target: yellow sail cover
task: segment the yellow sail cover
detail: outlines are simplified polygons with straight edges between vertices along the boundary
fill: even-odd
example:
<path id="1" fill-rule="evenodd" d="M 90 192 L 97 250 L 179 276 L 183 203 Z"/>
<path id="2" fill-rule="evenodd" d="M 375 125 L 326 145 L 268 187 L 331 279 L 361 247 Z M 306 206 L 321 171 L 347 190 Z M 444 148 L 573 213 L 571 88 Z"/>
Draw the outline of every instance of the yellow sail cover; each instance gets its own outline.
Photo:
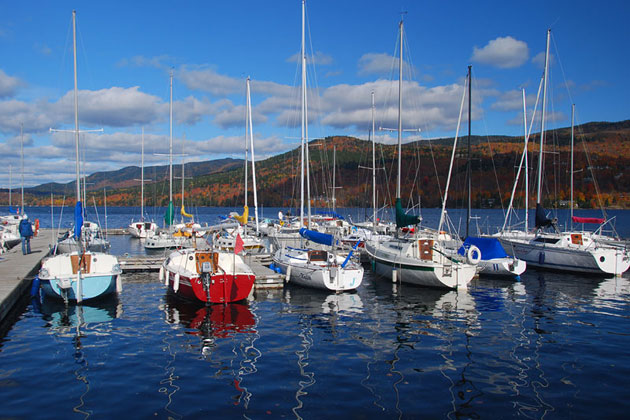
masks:
<path id="1" fill-rule="evenodd" d="M 234 218 L 242 224 L 246 224 L 248 220 L 248 207 L 246 204 L 244 207 L 243 213 L 241 216 L 235 215 Z"/>
<path id="2" fill-rule="evenodd" d="M 194 216 L 191 214 L 186 213 L 185 208 L 182 204 L 181 211 L 181 215 L 185 217 L 191 218 Z"/>

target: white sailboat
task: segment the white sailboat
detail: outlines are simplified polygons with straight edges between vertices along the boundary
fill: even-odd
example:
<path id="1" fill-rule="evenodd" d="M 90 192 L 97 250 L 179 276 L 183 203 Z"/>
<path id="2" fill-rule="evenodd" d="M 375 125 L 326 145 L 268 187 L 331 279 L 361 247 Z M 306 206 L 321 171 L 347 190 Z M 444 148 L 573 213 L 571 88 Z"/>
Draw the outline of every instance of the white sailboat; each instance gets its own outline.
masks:
<path id="1" fill-rule="evenodd" d="M 145 238 L 148 236 L 152 235 L 156 232 L 158 227 L 156 223 L 152 221 L 145 221 L 144 218 L 144 147 L 144 126 L 142 129 L 141 152 L 141 180 L 140 178 L 141 186 L 141 214 L 139 222 L 133 222 L 128 227 L 128 233 L 135 238 Z"/>
<path id="2" fill-rule="evenodd" d="M 169 128 L 169 203 L 164 218 L 166 229 L 157 231 L 152 235 L 148 235 L 145 240 L 144 245 L 145 249 L 165 249 L 182 247 L 191 245 L 191 241 L 185 235 L 175 235 L 173 223 L 174 217 L 173 192 L 173 174 L 172 161 L 173 137 L 172 133 L 173 129 L 173 73 L 171 70 L 170 75 L 170 89 L 169 112 L 169 119 L 170 123 Z"/>
<path id="3" fill-rule="evenodd" d="M 76 42 L 76 11 L 73 11 L 74 86 L 75 138 L 76 164 L 76 188 L 75 225 L 74 235 L 80 249 L 74 252 L 60 254 L 44 259 L 38 277 L 41 289 L 46 296 L 80 303 L 87 300 L 98 298 L 111 293 L 119 292 L 123 289 L 120 277 L 122 272 L 117 257 L 112 255 L 86 250 L 81 239 L 83 220 L 83 211 L 81 202 L 80 181 L 80 171 L 78 109 L 77 65 Z"/>
<path id="4" fill-rule="evenodd" d="M 336 254 L 332 249 L 335 244 L 333 235 L 314 232 L 301 227 L 300 234 L 310 240 L 331 247 L 331 251 L 300 248 L 293 248 L 284 246 L 275 253 L 273 259 L 273 264 L 286 274 L 288 281 L 302 286 L 333 291 L 341 291 L 354 290 L 361 285 L 363 277 L 363 267 L 351 259 L 353 250 L 346 256 Z M 304 191 L 305 169 L 309 162 L 305 157 L 305 149 L 307 145 L 307 132 L 308 128 L 307 115 L 306 80 L 305 24 L 305 0 L 302 0 L 302 27 L 301 60 L 302 69 L 301 92 L 301 192 L 300 225 L 304 224 Z M 310 194 L 307 195 L 310 204 Z"/>
<path id="5" fill-rule="evenodd" d="M 444 235 L 438 233 L 441 228 L 445 209 L 443 208 L 439 231 L 419 230 L 406 237 L 401 236 L 383 241 L 370 241 L 366 243 L 365 249 L 374 263 L 374 272 L 391 280 L 421 286 L 445 288 L 466 288 L 468 284 L 476 274 L 476 265 L 464 262 L 462 258 L 449 252 L 443 247 L 442 240 Z M 399 89 L 398 125 L 398 167 L 396 201 L 396 226 L 401 228 L 419 223 L 419 218 L 405 214 L 401 202 L 402 121 L 403 20 L 400 24 Z"/>
<path id="6" fill-rule="evenodd" d="M 544 150 L 547 85 L 549 62 L 550 29 L 547 35 L 544 74 L 543 79 L 543 89 L 540 146 L 540 155 L 538 163 L 537 198 L 535 228 L 535 232 L 519 231 L 506 231 L 499 233 L 498 237 L 505 249 L 513 250 L 514 255 L 518 258 L 526 261 L 528 265 L 538 268 L 567 272 L 578 272 L 599 275 L 622 275 L 630 266 L 630 251 L 621 244 L 617 245 L 601 239 L 594 232 L 571 230 L 561 232 L 557 225 L 557 221 L 547 218 L 542 203 L 543 162 Z M 573 167 L 570 174 L 573 176 Z"/>
<path id="7" fill-rule="evenodd" d="M 258 215 L 258 206 L 255 165 L 251 102 L 250 84 L 250 76 L 246 80 L 246 99 L 247 105 L 245 147 L 244 186 L 244 206 L 242 215 L 235 214 L 230 216 L 239 223 L 219 232 L 214 237 L 213 242 L 213 246 L 219 249 L 233 251 L 237 236 L 240 236 L 243 242 L 243 246 L 246 252 L 259 254 L 264 253 L 267 249 L 265 242 L 261 236 L 260 231 Z M 251 232 L 248 226 L 249 222 L 248 191 L 248 182 L 249 148 L 251 148 L 251 156 L 254 208 L 254 212 L 255 232 Z"/>
<path id="8" fill-rule="evenodd" d="M 477 236 L 470 234 L 470 225 L 472 206 L 471 145 L 472 107 L 472 76 L 471 72 L 472 66 L 468 66 L 468 73 L 467 77 L 468 87 L 468 127 L 467 180 L 468 200 L 466 224 L 466 238 L 457 252 L 464 257 L 471 253 L 470 259 L 478 258 L 478 271 L 480 276 L 511 278 L 519 281 L 520 275 L 525 272 L 527 266 L 526 262 L 506 253 L 500 242 L 497 238 Z M 476 257 L 473 255 L 477 252 L 474 247 L 481 253 Z"/>

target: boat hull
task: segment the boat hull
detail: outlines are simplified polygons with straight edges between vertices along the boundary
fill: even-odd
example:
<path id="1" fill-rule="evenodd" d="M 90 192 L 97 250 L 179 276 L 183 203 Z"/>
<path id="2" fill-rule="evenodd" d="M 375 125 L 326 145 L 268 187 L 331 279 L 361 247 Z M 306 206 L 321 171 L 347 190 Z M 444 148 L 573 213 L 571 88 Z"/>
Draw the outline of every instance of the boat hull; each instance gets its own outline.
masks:
<path id="1" fill-rule="evenodd" d="M 102 297 L 116 292 L 116 287 L 119 274 L 115 275 L 82 275 L 80 281 L 77 276 L 68 278 L 40 279 L 40 286 L 44 296 L 55 299 L 74 301 L 80 300 L 85 301 Z M 77 299 L 79 296 L 79 281 L 81 284 L 81 299 Z M 63 286 L 69 284 L 70 287 Z"/>
<path id="2" fill-rule="evenodd" d="M 208 303 L 226 303 L 242 301 L 248 297 L 253 287 L 255 280 L 255 274 L 240 256 L 229 253 L 213 251 L 206 251 L 191 249 L 185 249 L 172 252 L 163 264 L 159 274 L 171 293 L 181 298 Z M 207 261 L 212 268 L 206 272 L 199 269 L 202 265 L 202 261 Z"/>
<path id="3" fill-rule="evenodd" d="M 411 242 L 394 240 L 390 242 L 380 243 L 366 243 L 366 250 L 373 262 L 374 272 L 380 276 L 393 280 L 394 272 L 396 272 L 396 281 L 413 285 L 427 287 L 455 289 L 460 288 L 466 288 L 477 272 L 477 266 L 451 260 L 443 253 L 433 252 L 433 258 L 424 260 L 413 255 L 409 255 Z"/>
<path id="4" fill-rule="evenodd" d="M 283 274 L 288 275 L 288 282 L 301 286 L 330 291 L 348 291 L 357 289 L 362 282 L 364 271 L 362 267 L 355 264 L 350 265 L 350 267 L 342 268 L 340 264 L 328 265 L 324 266 L 307 263 L 305 258 L 304 262 L 300 262 L 298 258 L 288 258 L 285 254 L 283 257 L 281 249 L 274 257 L 274 265 L 280 268 Z"/>
<path id="5" fill-rule="evenodd" d="M 515 257 L 525 261 L 529 266 L 541 269 L 557 271 L 584 273 L 596 275 L 622 275 L 630 266 L 630 255 L 621 248 L 596 246 L 591 246 L 586 249 L 572 248 L 565 246 L 555 246 L 540 242 L 500 238 L 502 245 L 507 249 L 513 250 Z"/>

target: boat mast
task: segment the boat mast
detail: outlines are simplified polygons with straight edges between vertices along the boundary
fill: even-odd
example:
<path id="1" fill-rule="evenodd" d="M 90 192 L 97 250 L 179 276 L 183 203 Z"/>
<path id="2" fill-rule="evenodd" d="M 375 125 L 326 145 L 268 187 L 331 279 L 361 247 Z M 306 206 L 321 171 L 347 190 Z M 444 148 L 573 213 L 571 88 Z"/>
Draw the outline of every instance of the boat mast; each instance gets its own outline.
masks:
<path id="1" fill-rule="evenodd" d="M 372 112 L 372 129 L 371 133 L 372 147 L 372 173 L 373 195 L 373 229 L 375 233 L 376 231 L 376 177 L 375 154 L 375 107 L 375 102 L 374 91 L 371 92 Z"/>
<path id="2" fill-rule="evenodd" d="M 185 132 L 182 139 L 182 173 L 181 178 L 182 176 L 181 185 L 181 193 L 182 195 L 181 200 L 181 204 L 182 210 L 184 210 L 184 206 L 185 184 Z M 182 212 L 181 217 L 182 223 L 184 223 L 185 222 L 183 213 Z"/>
<path id="3" fill-rule="evenodd" d="M 12 204 L 12 194 L 11 196 L 12 190 L 12 165 L 9 165 L 9 208 L 11 208 Z"/>
<path id="4" fill-rule="evenodd" d="M 333 144 L 333 178 L 332 183 L 333 181 L 332 198 L 332 211 L 335 212 L 336 206 L 335 190 L 336 186 L 336 145 Z"/>
<path id="5" fill-rule="evenodd" d="M 23 141 L 23 124 L 21 124 L 20 127 L 21 149 L 21 213 L 23 216 L 24 212 L 24 162 Z"/>
<path id="6" fill-rule="evenodd" d="M 73 26 L 73 43 L 74 65 L 74 103 L 75 125 L 75 141 L 76 163 L 76 196 L 77 202 L 81 202 L 80 179 L 80 166 L 79 143 L 79 134 L 78 111 L 78 92 L 77 69 L 76 33 L 76 10 L 73 10 L 72 18 Z"/>
<path id="7" fill-rule="evenodd" d="M 250 138 L 251 158 L 253 190 L 254 202 L 255 216 L 256 228 L 256 232 L 260 231 L 259 230 L 258 210 L 257 191 L 256 181 L 255 162 L 254 147 L 253 136 L 252 113 L 251 101 L 250 77 L 247 77 L 247 104 L 248 114 L 249 134 Z"/>
<path id="8" fill-rule="evenodd" d="M 169 128 L 169 208 L 173 207 L 172 206 L 173 198 L 173 187 L 172 183 L 173 179 L 172 166 L 172 159 L 173 137 L 173 71 L 171 68 L 170 75 L 170 90 L 169 113 L 169 121 L 170 119 Z M 170 219 L 169 222 L 170 225 Z"/>
<path id="9" fill-rule="evenodd" d="M 472 186 L 471 177 L 471 83 L 471 64 L 468 67 L 468 131 L 467 152 L 468 156 L 467 163 L 468 196 L 467 218 L 466 221 L 466 237 L 469 237 L 470 214 L 471 212 L 471 190 Z"/>
<path id="10" fill-rule="evenodd" d="M 574 200 L 573 194 L 574 180 L 574 124 L 575 104 L 572 104 L 571 123 L 571 143 L 570 176 L 570 207 L 571 225 L 571 229 L 573 229 Z"/>
<path id="11" fill-rule="evenodd" d="M 144 127 L 142 127 L 141 148 L 141 222 L 143 222 L 144 210 L 143 211 L 144 203 Z"/>
<path id="12" fill-rule="evenodd" d="M 397 200 L 401 198 L 401 171 L 402 149 L 402 93 L 403 61 L 403 19 L 401 16 L 401 20 L 399 25 L 400 29 L 400 43 L 399 66 L 399 95 L 398 118 L 398 162 L 397 175 L 396 196 Z"/>
<path id="13" fill-rule="evenodd" d="M 525 172 L 525 217 L 524 221 L 525 225 L 525 232 L 529 231 L 528 230 L 528 219 L 529 197 L 529 179 L 528 174 L 529 170 L 528 163 L 528 139 L 529 137 L 527 128 L 526 105 L 526 99 L 525 90 L 523 87 L 522 91 L 523 103 L 523 110 L 524 134 L 524 138 L 525 148 L 524 152 Z"/>
<path id="14" fill-rule="evenodd" d="M 305 37 L 305 0 L 302 0 L 302 19 L 301 54 L 301 62 L 302 66 L 301 73 L 301 149 L 301 167 L 300 171 L 301 181 L 301 187 L 300 220 L 300 226 L 303 226 L 304 220 L 304 177 L 305 163 L 304 159 L 305 155 L 305 129 L 306 85 L 306 76 Z"/>
<path id="15" fill-rule="evenodd" d="M 540 145 L 540 153 L 538 169 L 537 203 L 537 204 L 541 204 L 542 182 L 542 176 L 544 152 L 545 124 L 547 82 L 548 76 L 550 33 L 550 28 L 547 32 L 544 74 L 543 94 L 541 124 Z"/>
<path id="16" fill-rule="evenodd" d="M 245 148 L 245 154 L 244 177 L 244 206 L 248 206 L 248 155 L 249 155 L 248 151 L 249 145 L 248 146 L 249 126 L 248 120 L 249 116 L 249 76 L 246 81 L 246 92 L 247 96 L 246 101 L 247 105 L 246 106 L 246 125 Z M 246 220 L 244 224 L 246 226 L 247 222 Z"/>

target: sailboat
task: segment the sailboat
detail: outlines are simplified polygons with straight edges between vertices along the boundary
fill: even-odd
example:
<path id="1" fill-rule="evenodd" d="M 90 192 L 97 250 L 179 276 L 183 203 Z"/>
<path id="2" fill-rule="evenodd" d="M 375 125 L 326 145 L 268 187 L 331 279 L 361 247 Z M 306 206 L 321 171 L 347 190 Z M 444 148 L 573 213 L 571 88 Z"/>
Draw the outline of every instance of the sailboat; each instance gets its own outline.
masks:
<path id="1" fill-rule="evenodd" d="M 504 248 L 513 250 L 515 256 L 527 262 L 528 265 L 538 268 L 567 272 L 576 272 L 600 275 L 622 275 L 630 266 L 630 251 L 622 246 L 617 246 L 606 241 L 600 240 L 599 236 L 591 232 L 574 230 L 564 231 L 560 230 L 555 219 L 549 219 L 542 204 L 543 166 L 547 86 L 549 66 L 549 47 L 551 30 L 547 30 L 545 62 L 543 78 L 543 90 L 541 120 L 540 149 L 540 156 L 538 162 L 537 199 L 535 218 L 535 233 L 510 231 L 499 233 L 498 237 Z M 573 220 L 578 222 L 587 220 L 577 218 Z M 573 167 L 570 174 L 573 176 Z"/>
<path id="2" fill-rule="evenodd" d="M 445 288 L 466 288 L 468 284 L 476 274 L 476 265 L 462 261 L 460 257 L 448 252 L 444 247 L 442 242 L 444 235 L 439 233 L 439 231 L 421 230 L 416 229 L 410 236 L 404 237 L 398 232 L 398 237 L 383 241 L 367 241 L 365 248 L 373 262 L 375 273 L 395 281 L 421 286 Z M 420 217 L 406 214 L 402 207 L 401 198 L 402 127 L 402 80 L 403 58 L 403 20 L 400 21 L 399 81 L 398 134 L 398 163 L 397 186 L 395 205 L 396 224 L 398 229 L 418 224 Z M 442 212 L 441 225 L 445 211 L 443 207 Z"/>
<path id="3" fill-rule="evenodd" d="M 471 252 L 471 258 L 478 258 L 478 271 L 480 276 L 505 277 L 520 279 L 520 275 L 526 270 L 526 262 L 507 254 L 505 250 L 498 239 L 493 237 L 483 237 L 470 235 L 472 181 L 471 172 L 471 131 L 472 117 L 471 113 L 472 91 L 472 85 L 471 70 L 472 66 L 468 66 L 468 73 L 467 77 L 468 87 L 468 145 L 467 178 L 468 202 L 466 224 L 466 236 L 464 241 L 457 251 L 459 255 L 466 256 Z M 472 255 L 476 252 L 475 247 L 479 250 L 480 255 L 476 256 Z"/>
<path id="4" fill-rule="evenodd" d="M 81 239 L 83 220 L 83 210 L 81 201 L 80 180 L 79 132 L 78 117 L 77 57 L 76 48 L 76 11 L 73 11 L 72 17 L 73 25 L 74 81 L 75 140 L 76 162 L 76 204 L 74 212 L 75 223 L 74 230 L 74 237 L 79 246 L 79 250 L 69 253 L 60 254 L 44 259 L 41 266 L 38 277 L 44 295 L 53 298 L 63 299 L 65 302 L 74 301 L 78 303 L 122 291 L 122 285 L 120 277 L 122 272 L 117 257 L 112 255 L 86 250 Z"/>
<path id="5" fill-rule="evenodd" d="M 252 119 L 250 85 L 250 77 L 246 78 L 246 99 L 247 105 L 245 147 L 244 184 L 244 206 L 242 215 L 232 214 L 232 218 L 239 223 L 217 233 L 213 240 L 213 246 L 219 249 L 228 250 L 234 250 L 237 236 L 240 236 L 245 250 L 249 253 L 262 253 L 266 251 L 266 247 L 260 233 L 258 214 L 258 201 L 257 196 L 255 164 Z M 251 146 L 252 162 L 251 160 L 252 171 L 254 210 L 255 232 L 251 234 L 248 228 L 249 219 L 248 196 L 248 168 L 249 160 L 248 151 Z"/>
<path id="6" fill-rule="evenodd" d="M 158 227 L 156 223 L 152 221 L 150 222 L 144 220 L 144 149 L 144 128 L 142 128 L 141 153 L 141 213 L 140 220 L 137 222 L 133 222 L 128 227 L 128 233 L 135 238 L 145 238 L 148 236 L 152 235 L 156 232 Z"/>
<path id="7" fill-rule="evenodd" d="M 335 239 L 333 235 L 312 231 L 302 227 L 299 231 L 302 237 L 314 242 L 330 247 L 330 251 L 316 249 L 294 248 L 284 246 L 275 253 L 273 259 L 273 264 L 286 274 L 288 281 L 302 286 L 334 291 L 342 291 L 353 290 L 359 287 L 363 278 L 363 267 L 351 259 L 354 249 L 346 256 L 334 253 Z M 302 39 L 301 62 L 302 67 L 301 96 L 301 172 L 301 194 L 300 225 L 304 224 L 304 188 L 305 168 L 308 164 L 308 159 L 305 160 L 305 149 L 307 145 L 307 130 L 306 69 L 305 34 L 305 0 L 302 0 Z M 309 227 L 310 225 L 310 205 L 309 203 Z M 310 202 L 310 194 L 307 198 Z"/>
<path id="8" fill-rule="evenodd" d="M 147 235 L 144 245 L 146 249 L 165 249 L 181 247 L 189 244 L 187 236 L 181 235 L 175 236 L 174 228 L 173 224 L 174 218 L 173 191 L 173 167 L 172 163 L 173 135 L 173 73 L 171 70 L 170 75 L 170 90 L 169 113 L 169 119 L 170 123 L 169 127 L 169 203 L 164 218 L 165 225 L 168 230 L 158 230 L 152 235 Z"/>

